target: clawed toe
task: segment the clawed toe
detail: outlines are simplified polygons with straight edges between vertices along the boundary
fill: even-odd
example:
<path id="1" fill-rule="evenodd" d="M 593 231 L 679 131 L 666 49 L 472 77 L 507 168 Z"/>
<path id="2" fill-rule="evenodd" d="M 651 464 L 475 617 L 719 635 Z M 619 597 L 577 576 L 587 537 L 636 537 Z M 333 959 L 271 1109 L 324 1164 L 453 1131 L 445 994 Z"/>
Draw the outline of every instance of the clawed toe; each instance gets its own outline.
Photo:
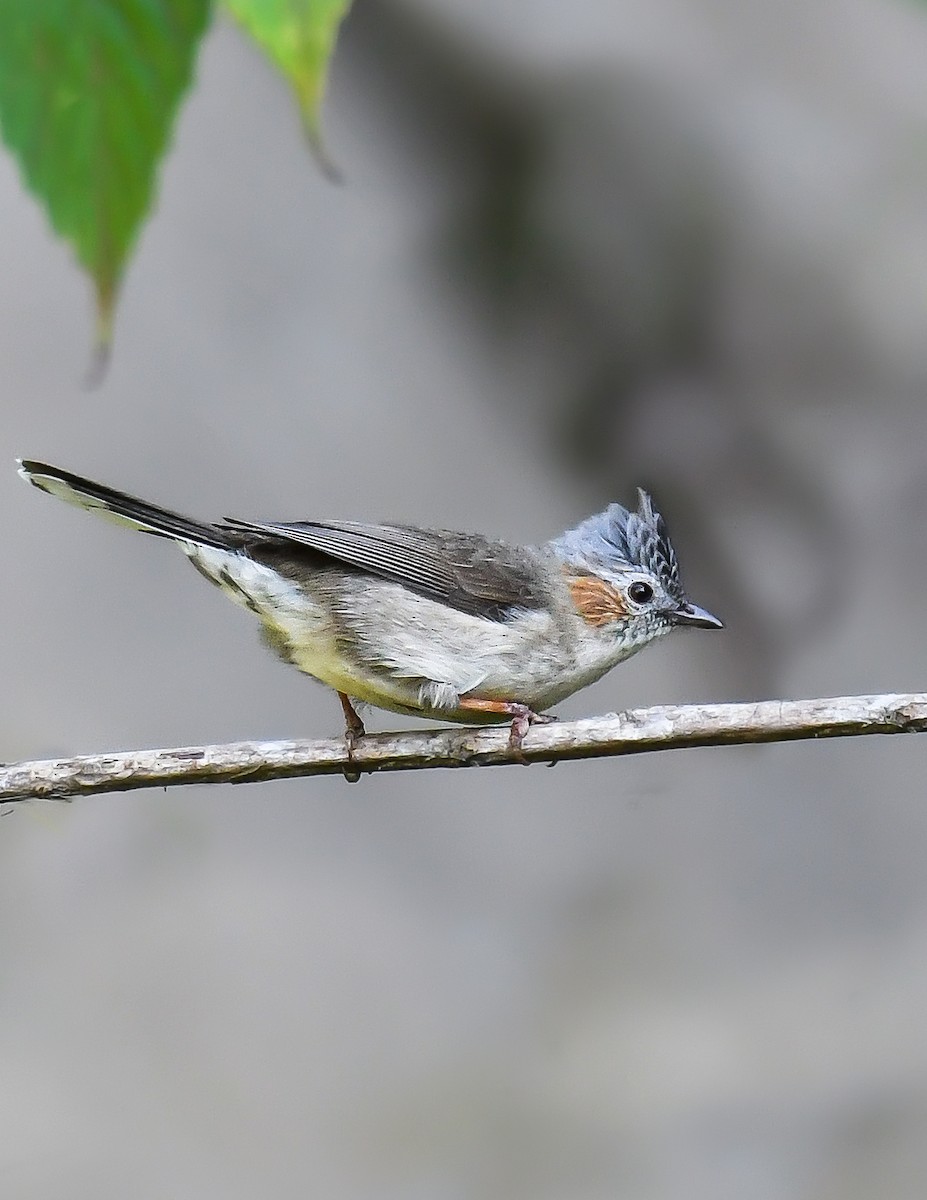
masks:
<path id="1" fill-rule="evenodd" d="M 344 779 L 350 783 L 358 783 L 361 777 L 361 772 L 352 766 L 354 752 L 364 736 L 364 730 L 359 732 L 350 728 L 345 730 L 344 739 L 348 761 L 343 770 Z"/>
<path id="2" fill-rule="evenodd" d="M 345 745 L 347 746 L 348 754 L 353 754 L 365 737 L 367 732 L 362 724 L 358 730 L 349 726 L 345 731 Z"/>
<path id="3" fill-rule="evenodd" d="M 547 714 L 537 714 L 526 705 L 512 704 L 509 709 L 513 714 L 509 737 L 509 749 L 517 759 L 525 765 L 529 765 L 529 761 L 524 754 L 522 748 L 523 740 L 531 725 L 549 723 L 557 719 Z"/>

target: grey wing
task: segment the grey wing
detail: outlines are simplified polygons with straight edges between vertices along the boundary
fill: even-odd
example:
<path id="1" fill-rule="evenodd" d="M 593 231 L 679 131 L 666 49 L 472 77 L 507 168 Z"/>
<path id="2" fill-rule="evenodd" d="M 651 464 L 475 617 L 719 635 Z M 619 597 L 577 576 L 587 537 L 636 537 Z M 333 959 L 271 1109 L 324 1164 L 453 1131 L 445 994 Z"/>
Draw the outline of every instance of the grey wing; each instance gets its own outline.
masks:
<path id="1" fill-rule="evenodd" d="M 226 528 L 274 544 L 306 547 L 341 564 L 362 570 L 468 613 L 497 621 L 506 620 L 513 610 L 542 608 L 546 593 L 543 573 L 535 551 L 474 535 L 400 525 L 376 525 L 352 522 L 324 522 L 270 523 L 227 520 Z"/>

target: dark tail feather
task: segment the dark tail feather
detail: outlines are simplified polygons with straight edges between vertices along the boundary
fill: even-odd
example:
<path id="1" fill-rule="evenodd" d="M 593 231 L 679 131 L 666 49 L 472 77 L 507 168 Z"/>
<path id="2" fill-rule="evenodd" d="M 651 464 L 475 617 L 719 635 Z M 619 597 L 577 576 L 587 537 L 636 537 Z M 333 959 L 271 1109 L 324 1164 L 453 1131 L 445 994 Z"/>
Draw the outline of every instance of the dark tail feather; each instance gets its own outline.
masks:
<path id="1" fill-rule="evenodd" d="M 173 512 L 52 466 L 30 460 L 19 460 L 19 475 L 38 488 L 86 510 L 98 513 L 128 527 L 159 536 L 182 541 L 189 541 L 218 548 L 228 548 L 233 544 L 232 537 L 213 525 L 195 521 Z"/>

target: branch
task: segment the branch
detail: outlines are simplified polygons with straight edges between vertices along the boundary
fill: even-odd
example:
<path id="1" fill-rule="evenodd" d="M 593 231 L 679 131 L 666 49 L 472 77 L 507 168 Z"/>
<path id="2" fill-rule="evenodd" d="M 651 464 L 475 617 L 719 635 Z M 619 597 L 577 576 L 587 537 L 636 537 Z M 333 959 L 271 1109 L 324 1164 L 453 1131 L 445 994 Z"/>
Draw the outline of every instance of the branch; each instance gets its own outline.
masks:
<path id="1" fill-rule="evenodd" d="M 63 800 L 90 794 L 186 784 L 259 782 L 274 779 L 343 773 L 351 782 L 368 772 L 515 764 L 520 760 L 508 747 L 508 729 L 465 728 L 367 735 L 350 757 L 342 738 L 313 741 L 262 742 L 91 755 L 0 766 L 0 801 Z M 927 694 L 894 694 L 813 700 L 654 707 L 583 720 L 534 726 L 525 737 L 522 760 L 552 764 L 567 759 L 613 756 L 676 748 L 784 741 L 814 738 L 927 731 Z"/>

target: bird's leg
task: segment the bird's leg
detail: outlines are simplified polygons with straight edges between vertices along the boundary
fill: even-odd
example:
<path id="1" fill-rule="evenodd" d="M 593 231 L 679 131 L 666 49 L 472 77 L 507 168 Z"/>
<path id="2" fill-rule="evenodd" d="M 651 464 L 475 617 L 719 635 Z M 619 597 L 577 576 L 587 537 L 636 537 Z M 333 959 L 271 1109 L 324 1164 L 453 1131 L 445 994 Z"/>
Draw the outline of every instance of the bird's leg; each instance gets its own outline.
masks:
<path id="1" fill-rule="evenodd" d="M 346 725 L 345 738 L 349 752 L 356 748 L 358 741 L 365 736 L 366 730 L 362 720 L 356 711 L 348 695 L 338 690 L 337 694 L 342 707 Z"/>
<path id="2" fill-rule="evenodd" d="M 532 724 L 553 722 L 556 718 L 550 715 L 536 713 L 527 705 L 517 702 L 502 701 L 469 697 L 462 697 L 459 703 L 460 709 L 512 716 L 508 748 L 525 761 L 521 753 L 523 738 Z"/>
<path id="3" fill-rule="evenodd" d="M 348 695 L 338 690 L 337 694 L 342 707 L 345 721 L 345 740 L 349 763 L 353 758 L 353 753 L 359 741 L 365 736 L 366 730 L 362 720 L 356 711 Z M 360 778 L 360 773 L 346 768 L 344 774 L 347 782 L 358 782 Z"/>

